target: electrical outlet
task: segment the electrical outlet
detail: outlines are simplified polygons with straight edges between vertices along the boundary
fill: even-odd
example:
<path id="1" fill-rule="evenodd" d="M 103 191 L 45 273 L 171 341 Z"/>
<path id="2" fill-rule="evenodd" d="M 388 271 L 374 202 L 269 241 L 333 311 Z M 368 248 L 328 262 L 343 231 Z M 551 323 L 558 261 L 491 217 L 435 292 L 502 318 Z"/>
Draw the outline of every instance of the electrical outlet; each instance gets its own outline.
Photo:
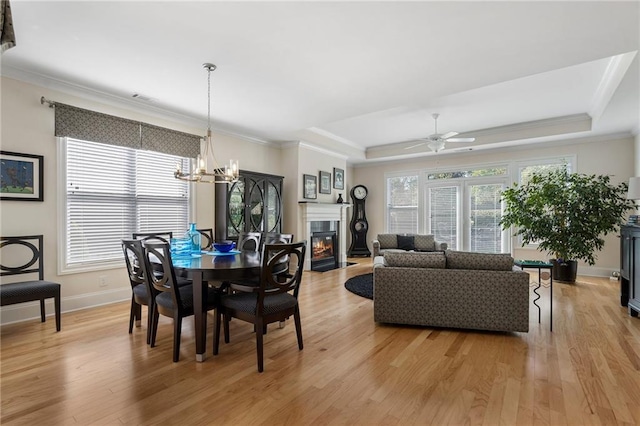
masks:
<path id="1" fill-rule="evenodd" d="M 99 276 L 98 283 L 99 287 L 108 287 L 107 276 L 103 275 L 101 276 Z"/>

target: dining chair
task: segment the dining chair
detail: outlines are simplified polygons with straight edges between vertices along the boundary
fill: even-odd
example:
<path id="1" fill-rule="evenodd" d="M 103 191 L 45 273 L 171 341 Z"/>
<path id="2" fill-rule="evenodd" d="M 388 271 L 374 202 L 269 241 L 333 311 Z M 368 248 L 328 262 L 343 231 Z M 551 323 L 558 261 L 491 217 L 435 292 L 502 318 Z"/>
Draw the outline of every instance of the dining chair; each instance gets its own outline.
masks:
<path id="1" fill-rule="evenodd" d="M 203 237 L 201 240 L 201 249 L 204 250 L 210 249 L 212 247 L 214 240 L 213 233 L 213 229 L 211 228 L 208 228 L 204 229 L 197 229 L 197 230 L 201 235 Z"/>
<path id="2" fill-rule="evenodd" d="M 122 240 L 122 247 L 132 290 L 129 325 L 129 334 L 132 333 L 134 321 L 139 328 L 141 321 L 142 305 L 147 306 L 147 344 L 150 343 L 153 312 L 155 303 L 154 298 L 155 293 L 146 279 L 146 271 L 144 259 L 144 248 L 141 240 Z"/>
<path id="3" fill-rule="evenodd" d="M 156 293 L 151 330 L 152 330 L 150 343 L 151 347 L 155 346 L 159 318 L 160 314 L 173 318 L 174 326 L 173 361 L 177 362 L 179 360 L 182 319 L 194 315 L 193 285 L 177 286 L 175 270 L 172 263 L 170 245 L 163 243 L 146 243 L 144 247 L 144 260 L 147 270 L 151 270 L 153 262 L 156 273 L 147 275 Z M 207 310 L 212 310 L 216 308 L 219 294 L 216 289 L 208 287 L 207 302 Z"/>
<path id="4" fill-rule="evenodd" d="M 239 233 L 238 237 L 237 248 L 238 250 L 247 251 L 259 251 L 261 247 L 262 233 L 258 232 L 243 232 L 245 231 Z"/>
<path id="5" fill-rule="evenodd" d="M 169 243 L 171 238 L 173 238 L 173 232 L 168 231 L 166 232 L 160 232 L 138 233 L 134 232 L 132 235 L 133 239 L 137 239 L 141 240 L 146 243 L 147 242 L 154 242 Z"/>
<path id="6" fill-rule="evenodd" d="M 233 317 L 253 324 L 256 336 L 257 364 L 259 372 L 263 372 L 264 357 L 263 352 L 263 336 L 267 324 L 282 321 L 293 315 L 294 319 L 299 350 L 303 350 L 303 342 L 298 297 L 306 251 L 306 241 L 296 243 L 284 244 L 268 244 L 263 247 L 262 266 L 259 286 L 251 292 L 239 292 L 220 296 L 216 317 L 213 354 L 217 355 L 219 351 L 220 328 L 223 317 L 225 330 L 225 342 L 229 343 L 229 320 Z M 285 258 L 296 265 L 291 277 L 283 281 L 277 280 L 275 272 Z"/>

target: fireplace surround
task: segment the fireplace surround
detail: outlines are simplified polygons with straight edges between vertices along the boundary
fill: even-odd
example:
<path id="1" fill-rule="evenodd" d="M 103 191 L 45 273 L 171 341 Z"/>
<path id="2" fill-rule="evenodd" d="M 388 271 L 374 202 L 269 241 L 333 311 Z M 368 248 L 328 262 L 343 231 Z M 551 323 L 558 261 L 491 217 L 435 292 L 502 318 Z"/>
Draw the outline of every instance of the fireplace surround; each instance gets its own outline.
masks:
<path id="1" fill-rule="evenodd" d="M 335 248 L 338 265 L 346 264 L 347 240 L 348 210 L 351 206 L 350 204 L 316 203 L 306 202 L 299 202 L 299 209 L 298 234 L 303 239 L 307 241 L 308 247 L 308 253 L 313 251 L 312 242 L 313 232 L 336 231 L 336 241 Z M 311 253 L 305 257 L 305 270 L 312 270 L 311 260 L 312 256 Z M 332 222 L 332 224 L 328 229 L 320 228 L 313 222 Z"/>

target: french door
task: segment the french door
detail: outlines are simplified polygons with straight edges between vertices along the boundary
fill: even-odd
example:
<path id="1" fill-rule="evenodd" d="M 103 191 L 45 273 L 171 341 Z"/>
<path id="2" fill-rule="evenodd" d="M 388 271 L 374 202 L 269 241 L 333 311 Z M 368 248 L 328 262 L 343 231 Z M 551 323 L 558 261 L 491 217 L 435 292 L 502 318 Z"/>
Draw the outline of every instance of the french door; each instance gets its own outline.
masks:
<path id="1" fill-rule="evenodd" d="M 427 232 L 433 234 L 437 241 L 447 242 L 449 249 L 491 253 L 509 252 L 509 241 L 508 232 L 502 230 L 499 224 L 502 212 L 501 193 L 507 184 L 506 179 L 490 179 L 473 178 L 469 179 L 455 179 L 455 181 L 430 183 L 426 185 L 426 198 L 427 221 L 426 226 Z"/>

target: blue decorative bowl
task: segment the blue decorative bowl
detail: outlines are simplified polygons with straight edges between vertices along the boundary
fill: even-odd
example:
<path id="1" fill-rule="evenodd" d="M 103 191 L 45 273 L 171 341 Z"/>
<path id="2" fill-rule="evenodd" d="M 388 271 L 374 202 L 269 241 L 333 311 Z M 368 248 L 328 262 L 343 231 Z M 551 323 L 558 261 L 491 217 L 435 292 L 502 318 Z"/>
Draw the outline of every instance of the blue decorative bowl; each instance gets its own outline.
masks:
<path id="1" fill-rule="evenodd" d="M 224 240 L 226 241 L 214 242 L 213 244 L 214 250 L 218 251 L 219 252 L 228 252 L 234 248 L 235 244 L 233 241 Z"/>

